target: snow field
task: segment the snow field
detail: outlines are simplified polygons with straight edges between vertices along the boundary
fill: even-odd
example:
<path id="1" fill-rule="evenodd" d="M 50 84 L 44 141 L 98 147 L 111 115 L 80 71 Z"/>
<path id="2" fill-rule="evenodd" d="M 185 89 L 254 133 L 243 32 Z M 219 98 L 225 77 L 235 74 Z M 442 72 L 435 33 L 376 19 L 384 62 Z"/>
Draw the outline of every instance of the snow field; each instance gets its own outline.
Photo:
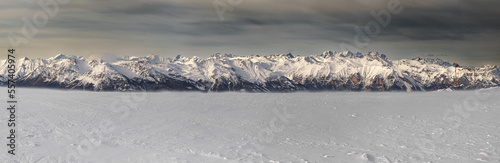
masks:
<path id="1" fill-rule="evenodd" d="M 17 123 L 17 154 L 13 157 L 7 155 L 6 146 L 0 156 L 0 162 L 48 162 L 232 162 L 400 162 L 500 162 L 500 115 L 499 88 L 484 89 L 479 91 L 449 91 L 408 93 L 404 92 L 382 92 L 378 93 L 356 92 L 280 93 L 239 93 L 155 92 L 99 92 L 17 88 L 19 100 Z M 7 137 L 7 125 L 0 125 L 0 136 Z M 0 112 L 0 122 L 7 122 L 7 110 Z"/>

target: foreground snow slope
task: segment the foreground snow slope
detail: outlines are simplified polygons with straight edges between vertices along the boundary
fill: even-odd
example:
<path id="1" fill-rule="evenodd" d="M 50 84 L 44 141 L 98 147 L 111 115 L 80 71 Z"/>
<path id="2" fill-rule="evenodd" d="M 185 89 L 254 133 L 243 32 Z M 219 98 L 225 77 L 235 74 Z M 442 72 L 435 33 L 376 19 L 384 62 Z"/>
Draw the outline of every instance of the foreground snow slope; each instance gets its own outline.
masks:
<path id="1" fill-rule="evenodd" d="M 154 93 L 66 91 L 42 89 L 17 89 L 20 100 L 18 111 L 18 148 L 16 157 L 6 156 L 6 146 L 0 156 L 0 162 L 6 162 L 10 157 L 22 162 L 193 162 L 396 162 L 500 162 L 500 114 L 499 87 L 478 91 L 464 91 L 416 92 L 412 93 L 394 92 L 369 93 L 361 92 L 279 93 L 233 93 L 158 92 Z M 7 129 L 5 125 L 0 125 L 0 136 L 5 137 Z M 8 121 L 5 109 L 0 116 L 1 123 Z"/>

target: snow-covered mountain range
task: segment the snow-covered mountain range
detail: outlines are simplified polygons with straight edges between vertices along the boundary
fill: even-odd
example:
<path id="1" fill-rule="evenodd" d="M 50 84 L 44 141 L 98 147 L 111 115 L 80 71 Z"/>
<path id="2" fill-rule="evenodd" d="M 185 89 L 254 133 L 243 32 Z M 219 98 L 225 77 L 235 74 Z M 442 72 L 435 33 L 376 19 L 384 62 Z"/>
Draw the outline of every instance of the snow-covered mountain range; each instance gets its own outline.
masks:
<path id="1" fill-rule="evenodd" d="M 222 91 L 244 91 L 257 92 L 280 91 L 286 92 L 303 90 L 318 91 L 326 90 L 353 91 L 389 91 L 393 90 L 412 91 L 427 91 L 443 89 L 455 89 L 455 68 L 452 64 L 439 59 L 422 58 L 395 60 L 391 60 L 385 55 L 371 52 L 365 55 L 360 53 L 327 51 L 320 55 L 302 56 L 295 56 L 291 54 L 268 55 L 236 56 L 229 54 L 215 54 L 207 58 L 177 56 L 173 58 L 163 58 L 156 55 L 149 55 L 145 57 L 109 57 L 101 59 L 93 59 L 76 56 L 59 55 L 46 59 L 32 59 L 24 58 L 16 60 L 16 72 L 17 86 L 96 90 L 115 90 L 119 91 L 136 90 L 177 90 Z M 486 65 L 481 67 L 460 67 L 456 74 L 458 81 L 458 89 L 472 89 L 499 86 L 500 66 Z M 8 79 L 7 60 L 0 60 L 0 84 L 5 85 Z"/>

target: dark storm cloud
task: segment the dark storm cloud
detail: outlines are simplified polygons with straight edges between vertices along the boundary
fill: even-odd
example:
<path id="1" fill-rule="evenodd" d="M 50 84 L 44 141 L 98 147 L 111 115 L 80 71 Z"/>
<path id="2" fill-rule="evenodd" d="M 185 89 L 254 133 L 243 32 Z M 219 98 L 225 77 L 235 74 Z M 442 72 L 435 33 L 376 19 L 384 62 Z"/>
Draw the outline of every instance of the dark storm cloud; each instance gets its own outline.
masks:
<path id="1" fill-rule="evenodd" d="M 500 14 L 500 10 L 496 10 L 494 6 L 500 6 L 500 1 L 494 1 L 488 0 L 480 2 L 474 2 L 463 0 L 451 0 L 432 5 L 434 1 L 422 1 L 417 3 L 401 1 L 404 10 L 401 14 L 391 15 L 392 18 L 387 28 L 383 28 L 380 36 L 389 35 L 402 36 L 412 40 L 466 40 L 468 35 L 486 32 L 497 32 L 500 27 L 500 18 L 496 16 Z M 352 33 L 353 31 L 352 26 L 358 26 L 362 27 L 370 21 L 374 21 L 374 17 L 368 13 L 372 10 L 376 12 L 386 9 L 383 5 L 375 5 L 371 4 L 367 6 L 357 1 L 353 1 L 348 4 L 343 4 L 319 2 L 311 8 L 311 12 L 296 12 L 290 11 L 284 14 L 262 13 L 253 13 L 250 11 L 237 16 L 250 20 L 249 23 L 263 25 L 283 25 L 306 24 L 316 26 L 320 29 L 334 32 L 338 31 Z M 339 24 L 351 25 L 351 28 L 340 28 Z M 377 1 L 381 4 L 387 3 L 387 1 Z M 266 16 L 259 17 L 259 15 L 274 15 L 265 17 Z"/>
<path id="2" fill-rule="evenodd" d="M 182 14 L 184 10 L 189 9 L 188 7 L 178 5 L 174 5 L 170 3 L 161 3 L 157 2 L 147 3 L 140 3 L 138 0 L 135 5 L 130 5 L 118 7 L 112 7 L 106 8 L 103 10 L 99 10 L 97 11 L 102 13 L 109 14 L 119 14 L 132 15 L 153 14 L 151 15 L 159 14 L 164 15 L 162 14 L 171 15 L 177 15 Z"/>
<path id="3" fill-rule="evenodd" d="M 164 35 L 170 34 L 175 35 L 197 36 L 204 35 L 226 35 L 242 33 L 244 25 L 242 24 L 235 25 L 235 22 L 222 22 L 216 21 L 215 12 L 212 8 L 202 8 L 199 6 L 175 2 L 151 1 L 127 1 L 105 0 L 107 1 L 82 2 L 71 4 L 66 8 L 62 10 L 62 14 L 51 22 L 50 26 L 57 28 L 87 30 L 98 32 L 103 31 L 107 32 L 112 31 L 125 31 L 135 33 L 143 32 Z M 75 15 L 74 10 L 85 10 Z M 215 21 L 206 21 L 207 17 Z"/>
<path id="4" fill-rule="evenodd" d="M 70 28 L 86 30 L 106 31 L 111 30 L 122 30 L 141 31 L 159 34 L 165 34 L 169 33 L 177 35 L 185 35 L 190 36 L 195 35 L 236 35 L 243 34 L 254 31 L 248 29 L 249 26 L 258 26 L 265 27 L 260 30 L 267 30 L 266 28 L 278 27 L 284 29 L 281 31 L 290 31 L 290 26 L 299 26 L 304 25 L 314 27 L 304 31 L 313 34 L 317 32 L 323 35 L 329 35 L 324 31 L 343 32 L 351 32 L 349 28 L 345 23 L 355 19 L 345 15 L 332 18 L 325 17 L 325 15 L 318 15 L 314 12 L 306 12 L 308 13 L 297 12 L 297 9 L 309 7 L 307 6 L 294 6 L 283 9 L 275 6 L 262 7 L 258 8 L 244 8 L 243 4 L 238 10 L 231 12 L 226 12 L 227 21 L 219 21 L 216 12 L 211 3 L 207 3 L 203 4 L 199 2 L 195 3 L 166 2 L 162 1 L 147 2 L 107 0 L 105 1 L 99 1 L 81 2 L 71 5 L 61 11 L 66 12 L 58 19 L 52 20 L 51 25 L 57 28 Z M 82 14 L 72 14 L 76 9 L 92 11 Z M 257 5 L 265 2 L 258 1 Z M 339 20 L 342 18 L 349 21 Z M 277 11 L 272 9 L 276 7 Z"/>
<path id="5" fill-rule="evenodd" d="M 413 40 L 468 40 L 470 35 L 485 33 L 499 33 L 500 23 L 500 18 L 494 15 L 500 15 L 500 11 L 492 8 L 500 5 L 500 1 L 485 1 L 477 3 L 473 3 L 463 0 L 465 1 L 459 1 L 451 2 L 442 6 L 438 6 L 430 8 L 418 5 L 406 7 L 403 13 L 395 16 L 387 28 L 382 34 L 385 35 L 394 35 L 403 36 Z"/>
<path id="6" fill-rule="evenodd" d="M 181 3 L 172 2 L 166 1 L 139 1 L 119 0 L 121 1 L 113 0 L 109 0 L 105 1 L 95 2 L 101 5 L 98 7 L 88 7 L 91 11 L 104 14 L 129 16 L 134 15 L 156 15 L 174 17 L 183 17 L 192 15 L 201 10 L 205 10 L 207 9 L 196 5 L 192 5 Z M 86 6 L 91 3 L 87 3 L 80 6 L 74 6 L 82 8 Z"/>
<path id="7" fill-rule="evenodd" d="M 73 39 L 97 37 L 109 39 L 108 46 L 127 44 L 134 40 L 142 40 L 143 44 L 159 49 L 166 48 L 162 45 L 201 52 L 208 46 L 216 49 L 233 48 L 246 53 L 238 55 L 252 54 L 255 48 L 270 50 L 293 48 L 300 52 L 301 48 L 308 49 L 302 52 L 316 53 L 326 50 L 336 50 L 338 43 L 352 43 L 357 33 L 353 28 L 358 25 L 362 30 L 369 21 L 377 21 L 369 12 L 387 10 L 388 0 L 377 0 L 373 1 L 359 0 L 346 1 L 342 0 L 325 1 L 321 0 L 246 0 L 224 13 L 224 21 L 220 21 L 211 0 L 147 0 L 143 1 L 129 0 L 94 0 L 78 1 L 74 0 L 60 8 L 60 12 L 50 20 L 47 26 L 40 30 L 39 38 L 62 38 Z M 482 50 L 481 55 L 497 55 L 496 51 L 500 50 L 494 43 L 499 40 L 500 30 L 500 11 L 496 8 L 500 5 L 500 1 L 492 0 L 471 1 L 467 0 L 443 0 L 439 1 L 423 0 L 400 0 L 401 4 L 404 9 L 400 14 L 392 14 L 389 25 L 380 29 L 381 33 L 371 38 L 373 47 L 367 50 L 374 51 L 393 49 L 397 52 L 403 52 L 409 47 L 429 50 L 421 53 L 468 53 L 473 50 Z M 439 46 L 448 46 L 449 41 L 459 42 L 464 49 L 447 51 Z M 10 10 L 22 10 L 37 8 L 36 3 L 24 8 L 25 3 L 19 2 Z M 19 21 L 19 16 L 3 14 L 4 22 Z M 15 27 L 1 24 L 1 32 Z M 432 45 L 425 41 L 433 41 Z M 171 52 L 167 48 L 164 52 Z"/>
<path id="8" fill-rule="evenodd" d="M 74 1 L 61 9 L 61 14 L 49 24 L 53 27 L 95 30 L 97 32 L 101 30 L 124 30 L 141 31 L 160 34 L 170 33 L 181 35 L 237 35 L 253 31 L 248 29 L 249 26 L 261 26 L 263 31 L 272 26 L 283 28 L 285 32 L 291 26 L 310 26 L 308 33 L 334 36 L 339 33 L 347 33 L 354 34 L 352 27 L 356 25 L 361 27 L 374 18 L 368 13 L 384 9 L 388 1 L 375 1 L 371 2 L 359 1 L 325 1 L 313 0 L 306 3 L 298 0 L 252 1 L 247 1 L 235 7 L 235 11 L 225 13 L 226 21 L 218 21 L 215 10 L 210 2 L 200 1 L 146 1 L 120 0 L 91 0 L 89 1 Z M 481 33 L 488 29 L 496 33 L 500 26 L 499 11 L 495 7 L 500 5 L 500 1 L 485 0 L 480 2 L 474 2 L 463 0 L 446 0 L 436 4 L 432 1 L 427 0 L 418 2 L 401 1 L 404 11 L 400 14 L 392 15 L 392 20 L 387 28 L 382 29 L 381 36 L 388 35 L 402 36 L 416 40 L 454 40 L 467 39 L 466 35 Z M 289 32 L 300 32 L 289 30 Z M 74 14 L 76 10 L 79 14 Z"/>

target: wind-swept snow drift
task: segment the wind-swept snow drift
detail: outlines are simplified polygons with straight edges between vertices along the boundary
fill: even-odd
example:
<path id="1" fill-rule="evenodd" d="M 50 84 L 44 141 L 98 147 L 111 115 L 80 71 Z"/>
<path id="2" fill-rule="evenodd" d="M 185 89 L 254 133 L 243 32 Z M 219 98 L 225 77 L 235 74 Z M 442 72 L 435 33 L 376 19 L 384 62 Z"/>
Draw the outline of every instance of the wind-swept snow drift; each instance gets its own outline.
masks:
<path id="1" fill-rule="evenodd" d="M 455 88 L 455 67 L 451 64 L 438 59 L 417 58 L 410 60 L 391 60 L 383 54 L 371 53 L 364 55 L 360 53 L 327 51 L 320 55 L 298 56 L 287 54 L 260 56 L 236 56 L 229 54 L 216 54 L 204 59 L 197 57 L 187 57 L 163 58 L 156 55 L 149 55 L 145 57 L 130 57 L 98 59 L 94 56 L 90 59 L 74 56 L 58 55 L 49 59 L 32 59 L 24 58 L 16 61 L 17 72 L 16 76 L 18 86 L 37 87 L 50 87 L 72 89 L 110 90 L 184 90 L 215 91 L 254 91 L 258 92 L 277 91 L 287 92 L 301 90 L 313 90 L 388 91 L 392 90 L 415 91 L 424 91 L 451 88 Z M 482 67 L 462 67 L 462 71 L 457 71 L 458 89 L 470 89 L 491 87 L 499 85 L 498 77 L 500 73 L 500 67 L 487 65 Z M 6 60 L 2 60 L 0 68 L 0 82 L 5 85 L 7 78 Z"/>

